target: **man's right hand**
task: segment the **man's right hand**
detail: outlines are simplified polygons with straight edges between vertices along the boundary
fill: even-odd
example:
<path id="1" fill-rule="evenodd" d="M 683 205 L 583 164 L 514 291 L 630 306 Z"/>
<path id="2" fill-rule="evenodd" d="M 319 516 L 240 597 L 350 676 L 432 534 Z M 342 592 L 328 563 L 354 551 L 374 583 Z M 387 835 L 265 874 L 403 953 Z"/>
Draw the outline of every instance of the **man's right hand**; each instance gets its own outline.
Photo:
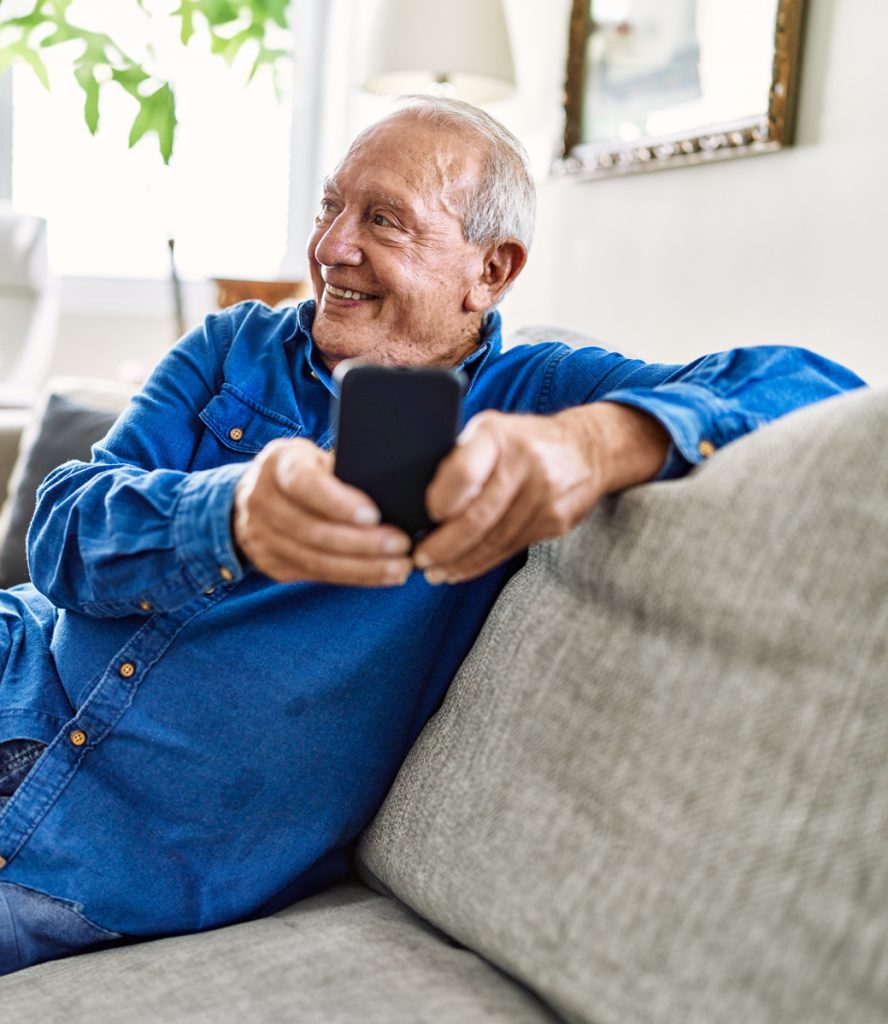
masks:
<path id="1" fill-rule="evenodd" d="M 333 473 L 333 456 L 304 438 L 272 441 L 257 456 L 237 483 L 232 514 L 232 527 L 235 543 L 254 567 L 278 582 L 315 581 L 346 585 L 389 586 L 402 584 L 411 572 L 410 539 L 401 529 L 379 523 L 379 509 L 365 493 L 338 480 Z"/>

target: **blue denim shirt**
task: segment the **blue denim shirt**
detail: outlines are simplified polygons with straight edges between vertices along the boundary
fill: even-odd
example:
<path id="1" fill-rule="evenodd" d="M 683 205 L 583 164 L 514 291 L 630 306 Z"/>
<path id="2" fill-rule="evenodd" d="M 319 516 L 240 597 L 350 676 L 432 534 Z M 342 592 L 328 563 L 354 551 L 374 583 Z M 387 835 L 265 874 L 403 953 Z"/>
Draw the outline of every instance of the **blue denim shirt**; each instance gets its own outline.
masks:
<path id="1" fill-rule="evenodd" d="M 0 814 L 0 879 L 82 905 L 89 920 L 110 931 L 141 935 L 196 930 L 271 911 L 343 876 L 349 845 L 375 812 L 411 744 L 436 707 L 518 559 L 464 585 L 432 587 L 416 572 L 402 588 L 373 589 L 306 583 L 279 584 L 238 562 L 229 529 L 233 489 L 246 464 L 274 438 L 306 437 L 326 448 L 333 444 L 330 410 L 331 378 L 312 346 L 313 302 L 279 313 L 252 302 L 212 316 L 171 350 L 87 463 L 67 462 L 44 481 L 28 540 L 33 584 L 0 594 L 5 645 L 0 643 L 0 741 L 25 736 L 50 745 Z M 666 425 L 675 446 L 662 476 L 677 475 L 700 460 L 701 441 L 719 447 L 790 409 L 863 384 L 854 374 L 802 349 L 762 347 L 710 355 L 686 367 L 650 365 L 596 348 L 574 350 L 555 341 L 501 350 L 499 314 L 488 315 L 480 347 L 467 361 L 466 418 L 486 408 L 541 414 L 604 398 L 644 409 Z"/>

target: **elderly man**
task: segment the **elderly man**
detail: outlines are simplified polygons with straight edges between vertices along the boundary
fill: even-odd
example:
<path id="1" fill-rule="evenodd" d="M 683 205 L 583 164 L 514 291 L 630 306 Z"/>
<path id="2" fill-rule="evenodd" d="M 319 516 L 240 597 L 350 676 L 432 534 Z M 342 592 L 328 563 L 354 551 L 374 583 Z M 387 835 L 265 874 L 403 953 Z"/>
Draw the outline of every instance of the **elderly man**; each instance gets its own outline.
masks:
<path id="1" fill-rule="evenodd" d="M 336 882 L 346 872 L 350 845 L 377 808 L 407 751 L 438 704 L 497 595 L 530 543 L 565 532 L 605 495 L 645 480 L 680 475 L 707 453 L 785 411 L 863 383 L 846 370 L 801 350 L 761 348 L 709 356 L 688 367 L 652 366 L 597 349 L 573 350 L 556 342 L 501 351 L 497 302 L 521 271 L 532 231 L 534 191 L 522 148 L 502 127 L 481 112 L 456 102 L 419 100 L 360 134 L 325 186 L 308 251 L 316 299 L 280 313 L 252 303 L 210 317 L 170 353 L 87 463 L 67 463 L 44 481 L 28 543 L 33 584 L 1 595 L 5 629 L 0 713 L 0 973 L 115 939 L 199 930 L 266 913 Z M 468 378 L 466 431 L 430 486 L 426 503 L 438 526 L 411 552 L 409 537 L 383 522 L 371 499 L 332 476 L 331 369 L 355 355 L 386 364 L 462 366 Z"/>

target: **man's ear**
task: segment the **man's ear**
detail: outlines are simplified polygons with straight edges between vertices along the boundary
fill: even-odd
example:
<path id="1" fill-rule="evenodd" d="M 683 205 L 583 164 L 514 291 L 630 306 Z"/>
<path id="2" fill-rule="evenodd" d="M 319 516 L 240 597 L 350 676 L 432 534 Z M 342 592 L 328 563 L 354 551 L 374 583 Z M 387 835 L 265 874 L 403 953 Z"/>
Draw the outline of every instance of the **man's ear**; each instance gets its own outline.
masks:
<path id="1" fill-rule="evenodd" d="M 504 242 L 492 244 L 484 249 L 483 256 L 484 261 L 481 274 L 469 290 L 464 300 L 464 309 L 471 312 L 483 312 L 494 306 L 505 291 L 523 269 L 527 259 L 527 249 L 521 242 L 511 239 Z"/>

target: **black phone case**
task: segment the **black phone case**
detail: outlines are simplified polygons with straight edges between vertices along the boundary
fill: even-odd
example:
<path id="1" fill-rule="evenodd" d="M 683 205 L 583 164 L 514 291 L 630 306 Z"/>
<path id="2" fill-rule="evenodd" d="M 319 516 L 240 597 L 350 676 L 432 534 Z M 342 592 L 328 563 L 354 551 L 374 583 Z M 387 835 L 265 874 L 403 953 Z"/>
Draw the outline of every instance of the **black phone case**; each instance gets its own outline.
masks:
<path id="1" fill-rule="evenodd" d="M 336 405 L 335 475 L 366 493 L 377 503 L 384 521 L 399 526 L 414 538 L 434 526 L 425 508 L 425 492 L 441 460 L 452 449 L 460 424 L 465 378 L 459 371 L 437 368 L 401 368 L 355 363 L 339 365 L 334 376 L 340 386 Z"/>

